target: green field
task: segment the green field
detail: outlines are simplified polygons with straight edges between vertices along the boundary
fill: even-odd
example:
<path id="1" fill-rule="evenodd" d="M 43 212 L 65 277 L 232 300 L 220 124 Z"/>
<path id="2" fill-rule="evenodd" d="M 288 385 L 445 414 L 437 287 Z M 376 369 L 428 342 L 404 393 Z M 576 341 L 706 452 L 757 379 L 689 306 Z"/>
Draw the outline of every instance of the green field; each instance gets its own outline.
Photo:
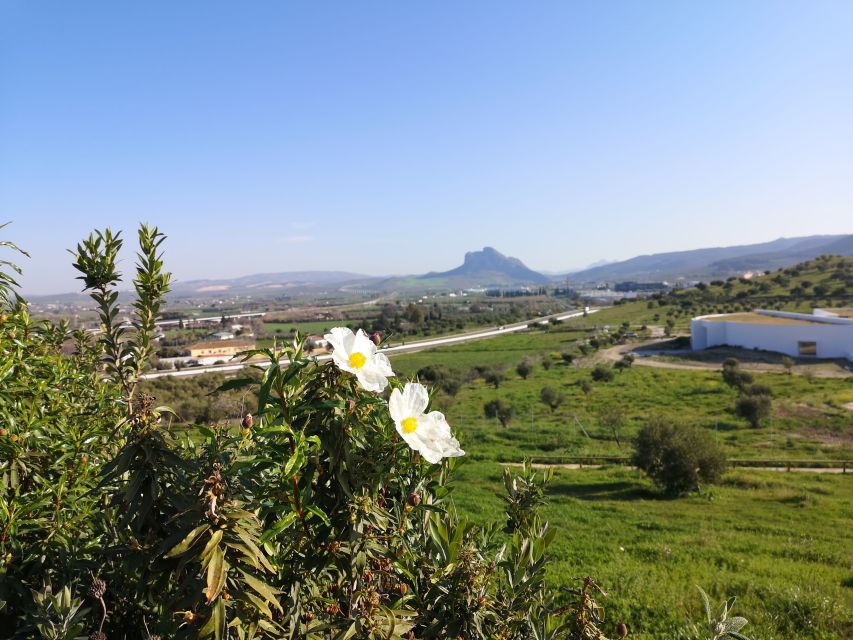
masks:
<path id="1" fill-rule="evenodd" d="M 648 368 L 637 365 L 616 375 L 612 382 L 596 382 L 587 396 L 576 383 L 583 379 L 590 380 L 590 369 L 561 363 L 560 352 L 573 349 L 573 343 L 582 335 L 570 322 L 548 331 L 528 332 L 394 357 L 392 363 L 398 374 L 409 378 L 425 365 L 442 364 L 463 374 L 476 366 L 504 365 L 507 377 L 497 390 L 478 378 L 464 385 L 455 397 L 440 395 L 435 399 L 477 459 L 520 460 L 525 456 L 624 455 L 630 453 L 630 439 L 650 416 L 666 415 L 713 430 L 731 458 L 807 459 L 812 458 L 853 458 L 853 412 L 842 405 L 853 401 L 853 378 L 824 378 L 779 374 L 756 374 L 756 382 L 770 387 L 775 395 L 773 415 L 762 428 L 753 429 L 733 413 L 736 393 L 723 383 L 719 372 Z M 484 417 L 483 404 L 498 397 L 515 404 L 517 414 L 505 429 L 495 420 Z M 623 409 L 626 423 L 620 433 L 621 448 L 613 436 L 599 425 L 598 417 L 604 409 L 616 405 Z M 565 394 L 565 402 L 553 412 L 539 401 L 539 391 L 547 385 Z M 515 365 L 525 358 L 532 360 L 532 372 L 526 381 L 515 372 Z M 548 371 L 541 364 L 543 358 L 554 362 Z"/>
<path id="2" fill-rule="evenodd" d="M 756 640 L 831 639 L 850 638 L 853 628 L 853 477 L 740 470 L 729 473 L 721 486 L 713 487 L 709 493 L 676 499 L 663 499 L 639 472 L 617 466 L 609 469 L 557 470 L 543 514 L 558 531 L 553 547 L 549 577 L 554 585 L 574 586 L 576 577 L 593 576 L 609 595 L 601 600 L 611 624 L 624 619 L 632 630 L 632 639 L 670 639 L 688 620 L 699 621 L 701 612 L 695 585 L 701 585 L 717 602 L 732 594 L 738 596 L 737 612 L 750 620 L 746 635 Z M 503 488 L 499 464 L 468 460 L 457 470 L 454 497 L 461 511 L 477 522 L 493 521 L 502 508 Z M 476 454 L 476 444 L 470 443 L 469 450 Z"/>
<path id="3" fill-rule="evenodd" d="M 559 531 L 554 546 L 550 580 L 557 585 L 572 585 L 572 578 L 593 575 L 610 594 L 604 601 L 609 621 L 627 620 L 637 638 L 674 638 L 686 621 L 700 619 L 699 599 L 694 585 L 701 585 L 716 599 L 738 595 L 738 611 L 751 620 L 747 635 L 758 640 L 802 638 L 849 638 L 853 632 L 853 538 L 849 526 L 853 516 L 853 479 L 849 476 L 745 470 L 730 471 L 721 486 L 679 499 L 665 499 L 639 472 L 622 466 L 603 469 L 557 470 L 544 514 Z M 587 396 L 576 383 L 591 376 L 589 367 L 562 364 L 559 356 L 602 325 L 645 324 L 658 309 L 648 309 L 645 303 L 631 303 L 549 328 L 395 357 L 391 362 L 400 376 L 411 377 L 423 366 L 440 364 L 461 375 L 477 366 L 504 366 L 507 377 L 497 390 L 480 379 L 469 380 L 453 398 L 440 393 L 434 398 L 461 439 L 468 456 L 458 472 L 455 499 L 461 510 L 477 522 L 492 521 L 502 508 L 501 460 L 519 461 L 528 456 L 631 455 L 631 437 L 650 416 L 665 415 L 712 430 L 730 458 L 813 460 L 853 458 L 853 413 L 842 405 L 853 401 L 853 378 L 824 378 L 778 373 L 756 374 L 756 381 L 774 390 L 774 414 L 764 427 L 753 429 L 733 413 L 736 393 L 722 382 L 719 372 L 631 367 L 607 383 L 597 381 Z M 499 397 L 516 405 L 516 415 L 507 428 L 484 417 L 483 403 Z M 621 446 L 597 421 L 603 407 L 622 406 L 626 420 L 620 434 Z M 553 413 L 539 401 L 539 390 L 548 384 L 565 394 L 565 402 Z M 525 381 L 514 370 L 523 357 L 533 362 L 532 372 Z M 548 371 L 541 364 L 544 359 L 553 362 Z"/>
<path id="4" fill-rule="evenodd" d="M 291 329 L 299 331 L 301 335 L 305 336 L 312 335 L 322 335 L 333 327 L 341 325 L 342 321 L 328 320 L 323 320 L 319 321 L 281 322 L 267 322 L 263 323 L 264 330 L 268 334 L 273 334 L 280 333 L 289 338 Z"/>

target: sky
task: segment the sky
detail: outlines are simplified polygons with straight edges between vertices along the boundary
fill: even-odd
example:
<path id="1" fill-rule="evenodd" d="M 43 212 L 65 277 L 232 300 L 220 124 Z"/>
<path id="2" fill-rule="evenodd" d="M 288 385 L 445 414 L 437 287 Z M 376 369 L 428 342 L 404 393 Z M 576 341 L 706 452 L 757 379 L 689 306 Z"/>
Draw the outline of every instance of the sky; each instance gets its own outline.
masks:
<path id="1" fill-rule="evenodd" d="M 26 294 L 80 291 L 68 250 L 95 228 L 122 230 L 127 243 L 123 271 L 131 272 L 136 226 L 145 221 L 166 232 L 166 264 L 177 280 L 234 277 L 253 273 L 323 269 L 382 275 L 453 269 L 467 252 L 489 245 L 540 270 L 557 271 L 654 252 L 749 243 L 810 234 L 853 233 L 853 2 L 724 0 L 720 2 L 611 1 L 257 2 L 192 1 L 134 3 L 0 0 L 0 222 L 12 221 L 0 234 L 29 252 L 20 281 Z"/>

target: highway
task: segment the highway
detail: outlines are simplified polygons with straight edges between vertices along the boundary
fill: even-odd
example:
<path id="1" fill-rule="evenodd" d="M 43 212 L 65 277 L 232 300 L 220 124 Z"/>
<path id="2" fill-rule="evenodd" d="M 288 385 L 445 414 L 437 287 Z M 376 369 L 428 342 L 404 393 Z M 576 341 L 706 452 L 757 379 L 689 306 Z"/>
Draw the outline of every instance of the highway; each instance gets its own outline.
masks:
<path id="1" fill-rule="evenodd" d="M 569 313 L 554 314 L 512 324 L 505 325 L 495 329 L 484 330 L 449 336 L 412 342 L 388 347 L 381 349 L 382 353 L 389 355 L 400 353 L 416 351 L 447 345 L 456 344 L 499 336 L 525 330 L 531 326 L 546 323 L 553 320 L 565 320 L 583 316 L 583 310 Z M 247 366 L 253 365 L 268 366 L 268 363 L 258 362 L 242 362 L 238 363 L 184 368 L 180 370 L 168 370 L 151 372 L 141 375 L 140 379 L 152 379 L 169 376 L 190 376 L 213 372 L 227 373 L 236 372 Z M 320 362 L 330 359 L 331 355 L 326 354 L 314 357 Z M 588 314 L 594 314 L 599 309 L 589 309 Z M 283 365 L 289 364 L 287 359 L 283 359 L 279 362 Z"/>

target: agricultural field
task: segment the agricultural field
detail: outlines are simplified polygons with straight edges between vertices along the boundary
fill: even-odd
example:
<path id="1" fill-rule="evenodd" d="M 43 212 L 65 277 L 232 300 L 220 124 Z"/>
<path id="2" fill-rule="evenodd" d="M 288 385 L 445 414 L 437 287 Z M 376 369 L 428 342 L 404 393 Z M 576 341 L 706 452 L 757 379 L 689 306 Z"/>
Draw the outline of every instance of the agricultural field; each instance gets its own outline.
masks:
<path id="1" fill-rule="evenodd" d="M 702 493 L 675 499 L 665 498 L 637 471 L 622 467 L 555 471 L 543 515 L 558 532 L 551 548 L 550 580 L 557 586 L 577 586 L 577 578 L 592 576 L 608 595 L 598 602 L 604 606 L 607 621 L 625 620 L 638 640 L 677 638 L 676 630 L 702 617 L 696 585 L 702 586 L 716 602 L 737 595 L 736 613 L 750 619 L 744 632 L 755 640 L 832 639 L 850 638 L 853 633 L 853 537 L 849 525 L 853 518 L 853 479 L 849 476 L 745 470 L 731 471 L 721 484 Z M 455 474 L 454 501 L 462 513 L 477 522 L 490 522 L 502 508 L 503 485 L 500 464 L 465 459 Z M 478 445 L 469 441 L 468 450 L 475 455 Z"/>
<path id="2" fill-rule="evenodd" d="M 293 332 L 298 331 L 302 336 L 313 335 L 321 335 L 337 324 L 333 321 L 326 320 L 324 321 L 309 321 L 287 322 L 264 322 L 263 327 L 266 333 L 272 333 L 289 335 Z"/>

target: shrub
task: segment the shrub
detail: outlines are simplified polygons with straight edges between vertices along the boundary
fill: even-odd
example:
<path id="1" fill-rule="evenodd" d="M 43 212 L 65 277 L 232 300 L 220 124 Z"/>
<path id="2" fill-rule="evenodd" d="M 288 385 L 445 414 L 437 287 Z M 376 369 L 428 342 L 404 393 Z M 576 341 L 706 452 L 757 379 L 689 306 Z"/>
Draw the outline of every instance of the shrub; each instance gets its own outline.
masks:
<path id="1" fill-rule="evenodd" d="M 526 380 L 529 375 L 532 371 L 531 365 L 529 361 L 525 359 L 520 362 L 516 367 L 516 371 L 520 377 Z"/>
<path id="2" fill-rule="evenodd" d="M 493 367 L 485 372 L 483 376 L 485 382 L 491 385 L 497 390 L 505 378 L 505 374 L 503 370 L 497 367 Z"/>
<path id="3" fill-rule="evenodd" d="M 769 395 L 757 394 L 759 395 L 743 395 L 737 401 L 735 407 L 736 414 L 748 421 L 751 427 L 758 428 L 765 419 L 770 416 L 772 408 L 772 402 Z"/>
<path id="4" fill-rule="evenodd" d="M 417 371 L 416 378 L 432 386 L 439 388 L 447 394 L 454 397 L 462 387 L 462 380 L 459 374 L 455 371 L 443 365 L 427 365 Z"/>
<path id="5" fill-rule="evenodd" d="M 739 361 L 734 358 L 727 358 L 723 363 L 721 372 L 723 380 L 727 385 L 740 391 L 744 391 L 744 388 L 753 383 L 754 379 L 752 375 L 741 370 Z"/>
<path id="6" fill-rule="evenodd" d="M 603 363 L 595 366 L 591 372 L 591 377 L 594 381 L 603 382 L 609 382 L 614 379 L 615 375 L 612 367 Z"/>
<path id="7" fill-rule="evenodd" d="M 541 389 L 540 395 L 540 399 L 542 403 L 549 407 L 550 411 L 552 412 L 560 406 L 565 400 L 565 395 L 552 387 L 546 386 Z"/>
<path id="8" fill-rule="evenodd" d="M 484 413 L 487 418 L 497 418 L 503 427 L 507 427 L 514 416 L 515 412 L 514 405 L 501 399 L 494 399 L 484 404 Z"/>
<path id="9" fill-rule="evenodd" d="M 720 447 L 709 433 L 696 427 L 678 424 L 669 420 L 658 418 L 647 423 L 639 432 L 635 443 L 634 464 L 648 475 L 654 482 L 668 493 L 676 495 L 699 489 L 701 484 L 712 484 L 718 482 L 726 468 L 726 459 Z"/>
<path id="10" fill-rule="evenodd" d="M 773 396 L 773 392 L 771 388 L 762 384 L 756 383 L 751 385 L 744 389 L 744 394 L 751 396 L 762 396 L 760 395 L 771 397 Z"/>

